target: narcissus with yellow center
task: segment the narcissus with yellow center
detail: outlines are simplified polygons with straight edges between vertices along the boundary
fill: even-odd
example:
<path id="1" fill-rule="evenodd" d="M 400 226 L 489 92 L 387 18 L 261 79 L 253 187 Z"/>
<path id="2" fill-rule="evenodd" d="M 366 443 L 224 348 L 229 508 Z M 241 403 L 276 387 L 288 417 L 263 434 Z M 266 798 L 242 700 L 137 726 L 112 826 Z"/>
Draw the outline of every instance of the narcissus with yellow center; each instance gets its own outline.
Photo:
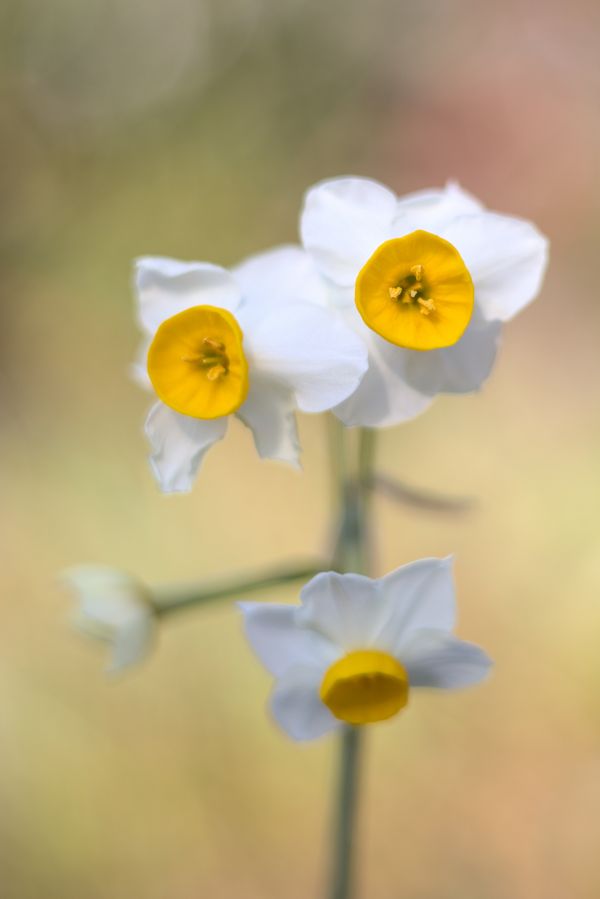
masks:
<path id="1" fill-rule="evenodd" d="M 260 456 L 298 465 L 299 448 L 294 411 L 321 412 L 338 404 L 355 390 L 367 368 L 367 350 L 359 336 L 327 309 L 296 299 L 282 305 L 279 284 L 288 281 L 285 272 L 273 280 L 271 264 L 258 256 L 230 272 L 205 262 L 188 263 L 162 258 L 139 259 L 135 268 L 139 319 L 145 335 L 134 376 L 158 397 L 146 420 L 146 432 L 152 448 L 151 465 L 163 492 L 188 492 L 206 451 L 225 435 L 229 419 L 233 414 L 251 429 Z"/>
<path id="2" fill-rule="evenodd" d="M 392 717 L 406 705 L 408 700 L 409 685 L 407 672 L 401 663 L 391 655 L 377 650 L 354 650 L 333 663 L 327 670 L 320 687 L 320 698 L 337 719 L 355 725 L 378 722 Z"/>
<path id="3" fill-rule="evenodd" d="M 393 718 L 405 709 L 413 690 L 425 687 L 449 689 L 473 685 L 485 677 L 492 663 L 481 649 L 454 636 L 455 602 L 450 559 L 425 559 L 402 567 L 380 579 L 330 572 L 318 575 L 302 589 L 300 606 L 241 603 L 248 640 L 263 664 L 276 679 L 271 708 L 279 725 L 295 740 L 309 740 L 344 725 L 363 726 Z"/>
<path id="4" fill-rule="evenodd" d="M 471 319 L 474 302 L 474 288 L 470 275 L 459 253 L 447 240 L 425 231 L 415 231 L 405 236 L 388 240 L 378 247 L 359 272 L 356 280 L 355 295 L 357 308 L 365 323 L 379 335 L 397 346 L 424 351 L 453 345 L 461 338 Z"/>
<path id="5" fill-rule="evenodd" d="M 348 426 L 381 427 L 401 423 L 423 412 L 438 393 L 468 393 L 480 388 L 493 367 L 503 322 L 510 319 L 535 298 L 540 290 L 548 259 L 548 241 L 531 222 L 485 209 L 480 201 L 454 184 L 401 197 L 372 179 L 347 177 L 320 182 L 306 193 L 300 225 L 303 246 L 322 282 L 305 297 L 319 303 L 325 302 L 355 328 L 369 346 L 369 369 L 354 394 L 338 406 L 334 413 Z"/>

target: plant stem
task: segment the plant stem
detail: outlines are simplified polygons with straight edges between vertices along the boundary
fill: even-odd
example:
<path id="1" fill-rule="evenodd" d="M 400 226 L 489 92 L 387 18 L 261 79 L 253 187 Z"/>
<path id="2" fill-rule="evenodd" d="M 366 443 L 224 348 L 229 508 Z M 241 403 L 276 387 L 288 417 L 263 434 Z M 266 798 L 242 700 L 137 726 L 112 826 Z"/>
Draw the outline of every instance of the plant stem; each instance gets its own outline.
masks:
<path id="1" fill-rule="evenodd" d="M 375 432 L 361 429 L 357 432 L 342 431 L 341 440 L 339 434 L 331 444 L 337 471 L 340 520 L 339 534 L 334 557 L 338 570 L 366 574 L 370 567 L 370 541 L 369 536 L 370 491 L 375 447 Z M 362 729 L 347 725 L 341 733 L 339 778 L 337 787 L 336 816 L 334 824 L 334 850 L 329 899 L 350 899 L 353 887 L 354 851 L 362 738 Z"/>
<path id="2" fill-rule="evenodd" d="M 157 615 L 163 615 L 184 610 L 196 605 L 215 601 L 233 596 L 242 596 L 250 592 L 269 589 L 275 586 L 279 586 L 298 581 L 310 579 L 323 570 L 323 563 L 314 563 L 292 568 L 277 569 L 254 578 L 243 577 L 227 583 L 205 588 L 201 590 L 193 586 L 187 589 L 166 587 L 161 589 L 154 589 L 152 595 L 152 602 Z"/>
<path id="3" fill-rule="evenodd" d="M 357 806 L 362 738 L 362 731 L 357 727 L 348 726 L 343 732 L 341 738 L 340 766 L 339 771 L 337 817 L 334 839 L 334 868 L 330 894 L 330 899 L 347 899 L 351 896 L 354 868 L 355 827 L 357 816 Z"/>

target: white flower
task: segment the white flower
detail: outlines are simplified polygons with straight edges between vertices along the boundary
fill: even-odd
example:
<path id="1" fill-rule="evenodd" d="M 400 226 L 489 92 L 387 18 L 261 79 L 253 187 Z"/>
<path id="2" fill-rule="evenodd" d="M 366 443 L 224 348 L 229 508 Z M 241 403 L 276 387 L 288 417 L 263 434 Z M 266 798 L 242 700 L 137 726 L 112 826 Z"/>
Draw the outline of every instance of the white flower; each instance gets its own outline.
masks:
<path id="1" fill-rule="evenodd" d="M 335 305 L 369 345 L 369 370 L 356 392 L 334 411 L 346 424 L 377 427 L 399 423 L 421 413 L 439 392 L 466 393 L 479 388 L 492 369 L 502 325 L 535 298 L 540 289 L 547 263 L 548 241 L 530 222 L 485 210 L 477 200 L 452 183 L 440 190 L 429 190 L 399 198 L 384 186 L 370 179 L 346 177 L 323 182 L 308 190 L 301 217 L 301 239 L 323 281 L 314 291 L 314 302 Z"/>
<path id="2" fill-rule="evenodd" d="M 154 389 L 159 399 L 150 412 L 145 427 L 152 449 L 151 463 L 163 492 L 189 491 L 206 450 L 225 435 L 230 415 L 235 415 L 252 430 L 259 456 L 298 464 L 299 448 L 294 411 L 321 412 L 339 404 L 355 390 L 368 367 L 367 352 L 362 340 L 338 317 L 312 303 L 302 302 L 301 284 L 279 283 L 266 259 L 259 256 L 231 271 L 203 262 L 186 263 L 164 258 L 143 258 L 137 261 L 136 274 L 139 321 L 146 336 L 141 355 L 147 368 L 136 365 L 137 379 Z M 281 302 L 283 293 L 292 301 Z"/>
<path id="3" fill-rule="evenodd" d="M 111 659 L 107 671 L 115 673 L 140 662 L 152 648 L 156 635 L 156 617 L 148 590 L 138 581 L 123 571 L 103 566 L 83 565 L 69 569 L 63 573 L 64 580 L 78 594 L 79 604 L 74 620 L 75 626 L 84 634 L 105 641 L 111 648 Z"/>
<path id="4" fill-rule="evenodd" d="M 404 566 L 378 580 L 354 574 L 323 573 L 316 576 L 301 590 L 301 606 L 240 603 L 245 617 L 246 634 L 255 653 L 276 680 L 271 706 L 277 722 L 295 740 L 310 740 L 347 723 L 358 725 L 391 718 L 407 704 L 413 688 L 453 689 L 475 684 L 485 677 L 492 662 L 482 650 L 451 635 L 455 621 L 455 600 L 450 559 L 425 559 Z"/>

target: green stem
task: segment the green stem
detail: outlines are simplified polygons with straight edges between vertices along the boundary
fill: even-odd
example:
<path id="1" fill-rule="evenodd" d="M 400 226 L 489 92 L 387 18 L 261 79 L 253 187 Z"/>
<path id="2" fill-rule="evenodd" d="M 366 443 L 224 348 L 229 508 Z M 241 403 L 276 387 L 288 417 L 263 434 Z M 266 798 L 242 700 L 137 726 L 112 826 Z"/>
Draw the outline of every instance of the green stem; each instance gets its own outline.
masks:
<path id="1" fill-rule="evenodd" d="M 323 570 L 323 563 L 314 563 L 305 566 L 275 570 L 266 574 L 253 578 L 244 577 L 228 583 L 217 585 L 200 590 L 196 587 L 190 587 L 187 591 L 180 588 L 175 592 L 173 588 L 154 589 L 152 595 L 152 602 L 157 615 L 163 615 L 184 610 L 190 607 L 234 596 L 243 596 L 248 593 L 260 590 L 265 590 L 297 581 L 308 580 Z"/>
<path id="2" fill-rule="evenodd" d="M 346 727 L 342 733 L 338 790 L 337 820 L 334 837 L 334 869 L 330 895 L 330 899 L 349 899 L 352 890 L 355 835 L 355 825 L 357 817 L 357 806 L 362 738 L 362 731 L 356 727 Z"/>
<path id="3" fill-rule="evenodd" d="M 361 429 L 357 432 L 344 431 L 342 441 L 332 442 L 332 451 L 337 454 L 338 494 L 341 499 L 339 534 L 334 557 L 338 570 L 367 574 L 370 567 L 370 546 L 369 523 L 371 483 L 375 448 L 375 432 Z M 354 852 L 362 738 L 362 729 L 350 726 L 344 728 L 341 735 L 339 776 L 337 788 L 336 813 L 334 828 L 334 850 L 329 899 L 350 899 L 353 887 Z"/>

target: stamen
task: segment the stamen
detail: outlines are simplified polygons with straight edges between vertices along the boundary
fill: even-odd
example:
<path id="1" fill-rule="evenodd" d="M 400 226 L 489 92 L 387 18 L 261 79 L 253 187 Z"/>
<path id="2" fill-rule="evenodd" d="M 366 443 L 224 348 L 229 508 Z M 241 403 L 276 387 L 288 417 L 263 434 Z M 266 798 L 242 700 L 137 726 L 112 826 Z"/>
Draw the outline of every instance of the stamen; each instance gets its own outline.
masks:
<path id="1" fill-rule="evenodd" d="M 225 374 L 227 370 L 222 364 L 216 364 L 208 370 L 207 375 L 208 380 L 213 381 L 217 380 Z"/>
<path id="2" fill-rule="evenodd" d="M 417 297 L 418 291 L 419 290 L 413 289 L 411 290 L 410 291 L 410 297 L 414 299 L 415 298 Z"/>
<path id="3" fill-rule="evenodd" d="M 389 288 L 389 294 L 392 299 L 396 299 L 401 296 L 403 292 L 403 288 L 401 287 L 395 287 L 393 288 Z"/>
<path id="4" fill-rule="evenodd" d="M 181 361 L 188 363 L 201 362 L 204 358 L 204 354 L 192 354 L 194 355 L 185 356 L 181 357 Z"/>
<path id="5" fill-rule="evenodd" d="M 411 272 L 414 276 L 417 281 L 421 281 L 423 276 L 424 268 L 422 264 L 418 264 L 411 267 Z"/>
<path id="6" fill-rule="evenodd" d="M 436 307 L 433 299 L 429 298 L 427 299 L 419 298 L 418 302 L 420 309 L 421 314 L 428 315 L 432 312 L 436 311 Z"/>
<path id="7" fill-rule="evenodd" d="M 225 349 L 225 345 L 221 342 L 212 338 L 208 337 L 203 337 L 202 344 L 218 352 L 223 352 Z"/>

